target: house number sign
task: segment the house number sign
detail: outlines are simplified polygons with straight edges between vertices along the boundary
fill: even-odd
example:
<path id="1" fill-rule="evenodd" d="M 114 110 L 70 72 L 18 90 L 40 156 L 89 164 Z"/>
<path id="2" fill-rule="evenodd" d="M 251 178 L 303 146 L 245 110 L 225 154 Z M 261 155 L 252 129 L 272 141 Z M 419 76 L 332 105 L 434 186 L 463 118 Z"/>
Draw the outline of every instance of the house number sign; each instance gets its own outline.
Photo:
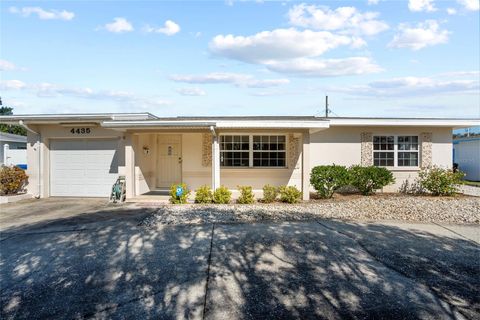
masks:
<path id="1" fill-rule="evenodd" d="M 77 135 L 89 134 L 91 133 L 91 129 L 89 128 L 72 128 L 70 131 L 71 134 L 79 134 Z"/>

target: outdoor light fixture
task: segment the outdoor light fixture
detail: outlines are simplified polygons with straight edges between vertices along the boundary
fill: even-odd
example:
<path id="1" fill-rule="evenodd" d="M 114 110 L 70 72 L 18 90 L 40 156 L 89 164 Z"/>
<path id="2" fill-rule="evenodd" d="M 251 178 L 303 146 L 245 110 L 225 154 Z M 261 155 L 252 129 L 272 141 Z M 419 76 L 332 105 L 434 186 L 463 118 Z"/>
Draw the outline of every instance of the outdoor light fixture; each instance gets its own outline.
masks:
<path id="1" fill-rule="evenodd" d="M 145 155 L 149 155 L 150 154 L 150 150 L 148 146 L 143 146 L 143 151 Z"/>

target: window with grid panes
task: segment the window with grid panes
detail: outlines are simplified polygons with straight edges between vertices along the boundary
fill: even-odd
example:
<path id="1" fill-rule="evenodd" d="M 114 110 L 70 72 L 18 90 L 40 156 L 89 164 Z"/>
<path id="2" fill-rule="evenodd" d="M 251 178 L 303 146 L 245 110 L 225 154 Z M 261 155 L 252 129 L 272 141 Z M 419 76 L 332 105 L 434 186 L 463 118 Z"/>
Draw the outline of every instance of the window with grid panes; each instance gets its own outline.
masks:
<path id="1" fill-rule="evenodd" d="M 282 135 L 253 135 L 253 167 L 286 167 L 286 137 Z"/>
<path id="2" fill-rule="evenodd" d="M 373 141 L 373 160 L 375 166 L 394 166 L 395 158 L 394 144 L 395 144 L 394 140 L 394 136 L 374 136 Z"/>
<path id="3" fill-rule="evenodd" d="M 221 166 L 228 167 L 249 167 L 249 135 L 221 135 L 220 138 L 220 162 Z"/>
<path id="4" fill-rule="evenodd" d="M 397 158 L 397 164 L 399 167 L 412 166 L 418 166 L 419 160 L 419 151 L 418 136 L 398 136 L 397 139 L 398 153 Z"/>

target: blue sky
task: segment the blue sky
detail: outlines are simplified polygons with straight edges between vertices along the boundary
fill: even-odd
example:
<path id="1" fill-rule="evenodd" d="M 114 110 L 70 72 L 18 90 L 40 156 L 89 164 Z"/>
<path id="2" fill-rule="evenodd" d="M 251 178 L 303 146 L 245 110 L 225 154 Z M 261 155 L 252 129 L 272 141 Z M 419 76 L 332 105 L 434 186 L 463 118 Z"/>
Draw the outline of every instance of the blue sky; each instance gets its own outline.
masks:
<path id="1" fill-rule="evenodd" d="M 323 114 L 325 95 L 329 95 L 331 110 L 338 116 L 457 117 L 480 117 L 479 0 L 436 1 L 432 0 L 389 1 L 373 0 L 357 1 L 283 2 L 216 1 L 168 2 L 159 1 L 133 2 L 123 1 L 1 2 L 0 92 L 4 104 L 14 108 L 15 113 L 151 112 L 160 116 L 191 115 L 304 115 Z"/>

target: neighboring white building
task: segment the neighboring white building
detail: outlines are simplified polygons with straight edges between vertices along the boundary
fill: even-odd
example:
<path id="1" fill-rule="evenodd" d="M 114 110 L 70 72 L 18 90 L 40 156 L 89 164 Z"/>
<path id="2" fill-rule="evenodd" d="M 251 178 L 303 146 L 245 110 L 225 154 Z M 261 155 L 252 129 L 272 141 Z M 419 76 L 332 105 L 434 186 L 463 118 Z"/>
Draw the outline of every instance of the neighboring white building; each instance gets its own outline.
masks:
<path id="1" fill-rule="evenodd" d="M 13 134 L 0 132 L 0 165 L 27 165 L 27 137 Z"/>
<path id="2" fill-rule="evenodd" d="M 311 116 L 193 117 L 160 118 L 148 113 L 134 114 L 28 115 L 0 116 L 0 123 L 23 125 L 28 129 L 27 157 L 29 181 L 28 192 L 43 197 L 56 196 L 107 197 L 114 182 L 119 175 L 125 175 L 127 199 L 134 199 L 144 194 L 167 189 L 174 183 L 184 182 L 192 190 L 206 184 L 214 188 L 223 185 L 235 191 L 238 185 L 250 185 L 259 196 L 264 185 L 293 185 L 302 190 L 304 199 L 309 199 L 309 191 L 313 191 L 309 183 L 311 167 L 332 164 L 349 166 L 357 164 L 384 166 L 391 170 L 396 178 L 396 184 L 383 188 L 386 192 L 397 191 L 403 181 L 415 179 L 420 168 L 434 165 L 452 168 L 452 130 L 480 125 L 480 119 L 332 118 L 324 118 Z"/>
<path id="3" fill-rule="evenodd" d="M 464 137 L 460 138 L 453 139 L 453 159 L 454 163 L 458 163 L 460 170 L 467 174 L 464 179 L 474 181 L 480 181 L 480 137 Z"/>

